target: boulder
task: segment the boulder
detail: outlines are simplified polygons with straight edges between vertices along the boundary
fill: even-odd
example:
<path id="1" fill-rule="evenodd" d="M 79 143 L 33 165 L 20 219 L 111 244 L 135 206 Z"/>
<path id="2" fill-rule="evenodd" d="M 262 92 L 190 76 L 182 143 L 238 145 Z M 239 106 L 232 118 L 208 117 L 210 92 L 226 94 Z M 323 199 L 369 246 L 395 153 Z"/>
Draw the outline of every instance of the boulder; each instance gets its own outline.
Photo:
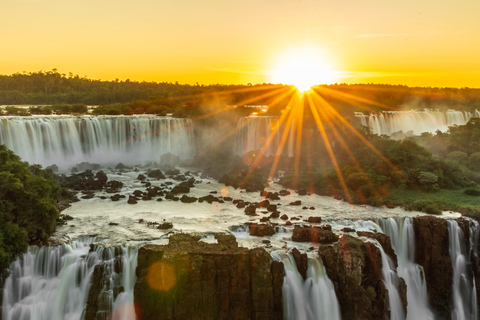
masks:
<path id="1" fill-rule="evenodd" d="M 338 241 L 338 237 L 330 230 L 321 227 L 303 226 L 295 225 L 292 236 L 292 240 L 298 242 L 307 242 L 320 243 L 324 244 Z"/>
<path id="2" fill-rule="evenodd" d="M 252 236 L 260 236 L 258 237 L 269 236 L 275 234 L 275 231 L 273 227 L 269 224 L 268 224 L 246 223 L 249 227 L 251 237 Z"/>

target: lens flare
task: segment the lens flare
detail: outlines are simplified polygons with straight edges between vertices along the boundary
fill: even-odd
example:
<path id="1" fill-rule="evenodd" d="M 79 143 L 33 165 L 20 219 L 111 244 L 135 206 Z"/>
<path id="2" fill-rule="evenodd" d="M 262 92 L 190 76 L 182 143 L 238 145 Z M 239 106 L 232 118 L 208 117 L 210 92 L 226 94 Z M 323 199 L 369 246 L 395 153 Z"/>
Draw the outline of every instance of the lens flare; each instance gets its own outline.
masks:
<path id="1" fill-rule="evenodd" d="M 162 291 L 168 291 L 172 289 L 176 284 L 177 279 L 176 278 L 175 268 L 171 265 L 167 263 L 161 262 L 157 262 L 152 264 L 149 269 L 147 275 L 147 281 L 150 287 L 155 290 Z"/>

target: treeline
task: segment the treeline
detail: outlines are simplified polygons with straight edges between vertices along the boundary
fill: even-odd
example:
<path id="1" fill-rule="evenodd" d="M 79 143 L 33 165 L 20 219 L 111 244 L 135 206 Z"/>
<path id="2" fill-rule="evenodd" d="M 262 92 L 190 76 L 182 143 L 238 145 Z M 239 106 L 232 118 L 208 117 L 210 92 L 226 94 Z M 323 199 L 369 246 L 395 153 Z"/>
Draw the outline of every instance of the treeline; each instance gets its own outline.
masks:
<path id="1" fill-rule="evenodd" d="M 26 73 L 17 73 L 10 75 L 0 75 L 0 105 L 23 105 L 27 104 L 40 105 L 67 104 L 103 105 L 110 104 L 132 102 L 137 100 L 164 99 L 175 101 L 175 106 L 180 106 L 185 103 L 203 100 L 202 96 L 208 96 L 225 91 L 233 92 L 238 91 L 233 95 L 239 100 L 247 100 L 255 95 L 241 89 L 259 88 L 261 90 L 273 87 L 267 84 L 253 85 L 192 85 L 167 82 L 141 82 L 126 80 L 104 81 L 91 79 L 71 74 L 62 74 L 54 69 L 50 71 L 42 71 Z"/>
<path id="2" fill-rule="evenodd" d="M 17 73 L 10 75 L 0 75 L 0 105 L 44 105 L 67 104 L 102 105 L 98 112 L 104 114 L 124 113 L 128 114 L 144 112 L 154 113 L 158 109 L 163 113 L 171 113 L 172 109 L 221 101 L 224 105 L 267 105 L 272 108 L 272 113 L 279 113 L 287 104 L 294 93 L 290 86 L 269 84 L 245 85 L 192 85 L 167 82 L 141 82 L 126 80 L 104 81 L 91 79 L 77 75 L 60 73 L 54 69 L 50 71 L 42 71 L 26 73 Z M 317 87 L 316 91 L 329 103 L 342 113 L 370 110 L 375 111 L 420 108 L 433 108 L 467 110 L 472 111 L 480 108 L 480 89 L 467 88 L 412 87 L 397 85 L 365 84 L 335 84 Z"/>
<path id="3" fill-rule="evenodd" d="M 59 215 L 56 205 L 61 193 L 61 189 L 58 183 L 51 174 L 44 170 L 38 165 L 30 165 L 26 162 L 21 161 L 19 157 L 2 145 L 0 145 L 0 272 L 7 268 L 14 257 L 26 252 L 30 242 L 36 240 L 45 240 L 55 231 L 56 221 Z"/>

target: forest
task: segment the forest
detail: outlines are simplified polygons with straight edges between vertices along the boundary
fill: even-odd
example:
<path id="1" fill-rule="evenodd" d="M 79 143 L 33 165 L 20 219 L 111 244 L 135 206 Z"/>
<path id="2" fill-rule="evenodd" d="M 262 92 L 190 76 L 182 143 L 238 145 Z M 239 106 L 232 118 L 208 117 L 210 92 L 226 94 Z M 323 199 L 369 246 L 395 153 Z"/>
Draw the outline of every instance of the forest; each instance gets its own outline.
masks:
<path id="1" fill-rule="evenodd" d="M 54 69 L 50 71 L 42 71 L 26 73 L 17 73 L 10 75 L 0 75 L 0 105 L 10 106 L 15 105 L 31 105 L 30 111 L 26 109 L 4 108 L 3 112 L 10 115 L 84 113 L 88 106 L 99 106 L 92 111 L 96 114 L 156 114 L 163 115 L 171 113 L 178 117 L 196 117 L 199 113 L 199 107 L 211 104 L 236 106 L 249 105 L 268 105 L 270 114 L 278 114 L 288 103 L 295 92 L 290 85 L 270 84 L 223 85 L 219 84 L 207 85 L 198 84 L 193 85 L 168 82 L 139 82 L 127 80 L 104 81 L 91 79 L 77 75 L 61 73 Z M 343 114 L 358 111 L 407 110 L 419 108 L 452 109 L 472 111 L 480 108 L 480 89 L 468 88 L 412 87 L 398 85 L 373 84 L 334 84 L 315 87 L 326 101 Z"/>

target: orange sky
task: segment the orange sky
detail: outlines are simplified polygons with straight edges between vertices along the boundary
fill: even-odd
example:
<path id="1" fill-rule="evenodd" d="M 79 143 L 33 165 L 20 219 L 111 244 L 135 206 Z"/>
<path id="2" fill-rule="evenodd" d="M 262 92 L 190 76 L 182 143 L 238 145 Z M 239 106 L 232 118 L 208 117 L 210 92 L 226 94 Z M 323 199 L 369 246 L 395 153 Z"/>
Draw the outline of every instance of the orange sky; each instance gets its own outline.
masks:
<path id="1" fill-rule="evenodd" d="M 342 0 L 332 1 L 310 0 L 57 0 L 2 0 L 0 6 L 0 74 L 10 74 L 16 72 L 58 69 L 61 73 L 71 72 L 97 79 L 120 79 L 164 81 L 178 81 L 182 83 L 253 83 L 270 82 L 273 64 L 283 52 L 301 47 L 314 48 L 322 53 L 322 61 L 336 71 L 338 82 L 368 82 L 431 86 L 480 87 L 480 1 L 419 0 Z"/>

